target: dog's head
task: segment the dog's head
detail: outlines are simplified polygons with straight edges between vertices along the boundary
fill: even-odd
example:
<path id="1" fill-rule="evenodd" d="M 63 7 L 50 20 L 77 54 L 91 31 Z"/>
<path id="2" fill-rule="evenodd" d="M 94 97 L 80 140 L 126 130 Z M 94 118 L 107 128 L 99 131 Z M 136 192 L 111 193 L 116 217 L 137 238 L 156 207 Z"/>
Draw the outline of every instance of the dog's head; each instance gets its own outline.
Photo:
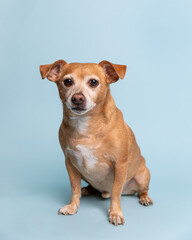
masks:
<path id="1" fill-rule="evenodd" d="M 58 87 L 59 91 L 60 97 L 63 103 L 72 114 L 77 115 L 82 115 L 87 113 L 91 111 L 94 107 L 103 102 L 109 89 L 109 84 L 116 82 L 119 78 L 123 79 L 125 75 L 126 71 L 126 65 L 121 65 L 113 64 L 107 61 L 103 61 L 98 64 L 92 63 L 72 63 L 68 64 L 63 60 L 58 60 L 52 64 L 44 65 L 40 65 L 40 72 L 43 79 L 47 77 L 47 79 L 56 83 Z"/>

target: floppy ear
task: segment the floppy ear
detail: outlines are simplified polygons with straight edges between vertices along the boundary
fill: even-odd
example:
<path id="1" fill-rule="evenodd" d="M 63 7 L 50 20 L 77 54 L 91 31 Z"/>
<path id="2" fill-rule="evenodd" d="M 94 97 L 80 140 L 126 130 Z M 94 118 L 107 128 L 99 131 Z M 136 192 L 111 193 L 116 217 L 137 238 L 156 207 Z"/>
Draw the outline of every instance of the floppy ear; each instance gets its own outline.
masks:
<path id="1" fill-rule="evenodd" d="M 60 78 L 62 71 L 62 67 L 66 64 L 68 64 L 63 60 L 59 60 L 53 63 L 54 64 L 40 65 L 40 71 L 42 79 L 46 78 L 46 76 L 48 80 L 56 82 Z"/>
<path id="2" fill-rule="evenodd" d="M 105 73 L 107 77 L 107 82 L 109 83 L 113 83 L 120 79 L 123 79 L 125 75 L 127 66 L 125 65 L 123 65 L 113 64 L 105 60 L 104 60 L 98 64 L 103 68 Z"/>

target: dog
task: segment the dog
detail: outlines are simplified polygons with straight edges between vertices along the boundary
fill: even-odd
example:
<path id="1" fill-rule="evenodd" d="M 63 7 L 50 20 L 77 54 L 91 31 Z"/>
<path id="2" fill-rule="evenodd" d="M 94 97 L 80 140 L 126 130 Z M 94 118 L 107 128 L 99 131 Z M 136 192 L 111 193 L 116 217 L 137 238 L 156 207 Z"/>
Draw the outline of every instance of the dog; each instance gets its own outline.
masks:
<path id="1" fill-rule="evenodd" d="M 124 78 L 126 71 L 126 65 L 114 64 L 106 60 L 102 61 L 98 64 L 94 63 L 68 63 L 63 60 L 58 60 L 52 64 L 40 65 L 40 71 L 42 79 L 46 78 L 56 83 L 63 106 L 63 119 L 59 131 L 59 139 L 61 147 L 64 153 L 66 166 L 69 176 L 72 193 L 70 204 L 64 206 L 59 210 L 58 214 L 69 215 L 75 214 L 78 210 L 81 196 L 85 196 L 89 195 L 95 191 L 101 192 L 103 198 L 111 198 L 109 210 L 109 222 L 116 226 L 125 223 L 121 207 L 121 195 L 130 195 L 138 193 L 139 200 L 140 204 L 147 206 L 153 204 L 153 201 L 149 198 L 148 194 L 150 178 L 150 171 L 146 166 L 145 161 L 136 142 L 135 137 L 130 127 L 125 123 L 122 113 L 116 106 L 113 98 L 110 92 L 110 84 L 114 83 Z M 81 189 L 81 179 L 88 183 L 87 187 Z"/>

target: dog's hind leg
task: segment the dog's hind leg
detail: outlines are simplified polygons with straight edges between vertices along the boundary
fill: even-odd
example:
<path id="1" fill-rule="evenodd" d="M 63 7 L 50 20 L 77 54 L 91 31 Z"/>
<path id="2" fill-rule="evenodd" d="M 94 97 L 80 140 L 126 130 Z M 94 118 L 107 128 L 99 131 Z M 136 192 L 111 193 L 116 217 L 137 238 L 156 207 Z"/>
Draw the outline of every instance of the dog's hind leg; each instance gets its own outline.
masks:
<path id="1" fill-rule="evenodd" d="M 150 172 L 148 168 L 147 168 L 145 164 L 145 160 L 142 156 L 142 159 L 141 166 L 140 166 L 136 175 L 134 178 L 137 184 L 137 190 L 139 198 L 139 202 L 141 205 L 148 206 L 153 204 L 153 202 L 151 198 L 149 198 L 148 194 L 150 178 Z"/>

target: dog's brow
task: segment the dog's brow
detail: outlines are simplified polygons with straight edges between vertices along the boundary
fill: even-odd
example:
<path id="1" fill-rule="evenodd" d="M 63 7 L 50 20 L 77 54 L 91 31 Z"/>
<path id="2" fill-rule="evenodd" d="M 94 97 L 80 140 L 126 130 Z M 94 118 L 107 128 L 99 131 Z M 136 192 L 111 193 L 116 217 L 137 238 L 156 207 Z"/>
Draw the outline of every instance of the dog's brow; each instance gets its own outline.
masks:
<path id="1" fill-rule="evenodd" d="M 83 78 L 86 80 L 94 79 L 99 81 L 99 77 L 95 75 L 87 75 Z"/>
<path id="2" fill-rule="evenodd" d="M 77 76 L 73 73 L 69 74 L 67 74 L 62 78 L 64 79 L 71 78 L 75 79 L 74 78 Z"/>

